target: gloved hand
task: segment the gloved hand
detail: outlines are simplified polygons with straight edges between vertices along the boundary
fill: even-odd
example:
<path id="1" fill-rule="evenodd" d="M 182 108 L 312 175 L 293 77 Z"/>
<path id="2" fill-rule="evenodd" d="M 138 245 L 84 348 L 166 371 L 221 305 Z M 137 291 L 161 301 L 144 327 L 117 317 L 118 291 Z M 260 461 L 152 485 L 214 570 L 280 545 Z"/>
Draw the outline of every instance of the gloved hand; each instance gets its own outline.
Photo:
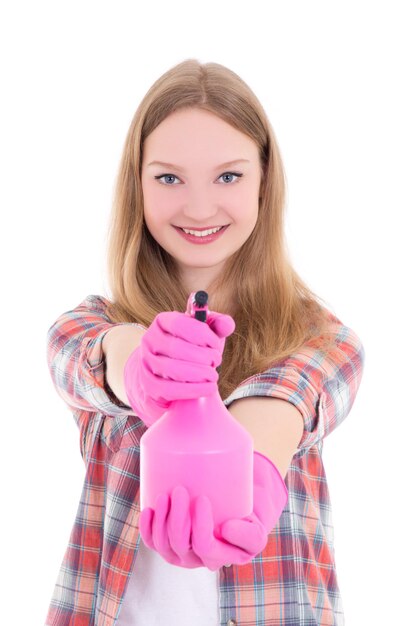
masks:
<path id="1" fill-rule="evenodd" d="M 156 551 L 169 563 L 187 568 L 204 567 L 204 563 L 193 551 L 191 543 L 192 530 L 191 525 L 190 502 L 189 492 L 182 486 L 178 486 L 173 489 L 172 494 L 160 494 L 156 501 L 155 510 L 148 507 L 142 510 L 140 514 L 139 525 L 141 538 L 147 547 Z"/>
<path id="2" fill-rule="evenodd" d="M 124 383 L 127 397 L 133 410 L 144 422 L 148 427 L 161 417 L 173 400 L 194 398 L 211 395 L 217 390 L 218 373 L 215 368 L 221 363 L 226 337 L 233 333 L 236 324 L 231 316 L 210 311 L 205 324 L 188 314 L 174 311 L 159 313 L 142 337 L 139 346 L 129 355 L 124 368 Z"/>
<path id="3" fill-rule="evenodd" d="M 214 537 L 214 522 L 210 500 L 205 496 L 195 497 L 193 514 L 191 511 L 188 491 L 182 486 L 177 486 L 172 492 L 172 498 L 167 494 L 161 494 L 157 499 L 155 511 L 147 506 L 141 513 L 139 525 L 142 538 L 146 546 L 157 551 L 169 563 L 188 568 L 205 566 L 213 572 L 224 565 L 248 563 L 266 547 L 268 535 L 277 522 L 288 500 L 288 490 L 280 473 L 272 461 L 262 454 L 254 451 L 254 460 L 253 511 L 247 518 L 226 520 L 220 527 L 221 538 Z"/>

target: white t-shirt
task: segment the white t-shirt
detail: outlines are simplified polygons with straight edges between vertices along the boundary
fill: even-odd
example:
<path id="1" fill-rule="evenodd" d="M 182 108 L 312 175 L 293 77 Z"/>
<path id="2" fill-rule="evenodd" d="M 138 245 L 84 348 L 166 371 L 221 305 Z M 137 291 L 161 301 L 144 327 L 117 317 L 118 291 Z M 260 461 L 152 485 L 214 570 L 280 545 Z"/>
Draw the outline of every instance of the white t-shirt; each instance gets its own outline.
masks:
<path id="1" fill-rule="evenodd" d="M 212 571 L 205 567 L 191 569 L 173 565 L 164 560 L 160 554 L 147 548 L 141 539 L 130 577 L 128 581 L 116 626 L 159 626 L 166 624 L 173 626 L 219 626 L 220 620 L 218 589 L 218 571 Z"/>

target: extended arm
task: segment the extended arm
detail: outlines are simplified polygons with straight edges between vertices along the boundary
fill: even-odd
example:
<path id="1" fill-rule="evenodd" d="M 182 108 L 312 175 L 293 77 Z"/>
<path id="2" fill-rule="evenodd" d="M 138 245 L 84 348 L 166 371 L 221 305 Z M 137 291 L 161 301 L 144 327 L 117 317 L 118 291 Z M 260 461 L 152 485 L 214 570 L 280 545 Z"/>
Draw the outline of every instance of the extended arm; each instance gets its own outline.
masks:
<path id="1" fill-rule="evenodd" d="M 252 396 L 235 400 L 229 405 L 228 409 L 235 419 L 252 435 L 254 442 L 254 450 L 259 451 L 270 459 L 280 471 L 282 477 L 285 478 L 293 456 L 296 452 L 303 433 L 304 424 L 302 415 L 296 407 L 288 401 L 282 399 L 271 397 Z"/>
<path id="2" fill-rule="evenodd" d="M 130 355 L 139 345 L 142 337 L 146 330 L 138 327 L 125 325 L 127 326 L 116 326 L 107 332 L 103 340 L 102 348 L 106 359 L 106 380 L 108 385 L 115 396 L 126 405 L 131 406 L 126 394 L 123 376 L 124 367 L 127 360 Z"/>

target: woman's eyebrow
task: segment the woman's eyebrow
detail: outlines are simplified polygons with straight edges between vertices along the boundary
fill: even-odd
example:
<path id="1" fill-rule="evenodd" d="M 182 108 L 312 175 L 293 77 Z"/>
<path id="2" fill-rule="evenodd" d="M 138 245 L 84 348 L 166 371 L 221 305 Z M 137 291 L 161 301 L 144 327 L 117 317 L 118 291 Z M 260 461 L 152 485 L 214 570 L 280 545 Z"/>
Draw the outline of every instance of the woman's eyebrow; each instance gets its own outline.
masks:
<path id="1" fill-rule="evenodd" d="M 175 169 L 183 172 L 186 170 L 180 166 L 170 163 L 158 161 L 153 161 L 147 165 L 148 167 L 154 165 L 162 166 Z M 221 169 L 219 168 L 230 166 L 236 163 L 245 162 L 249 163 L 250 161 L 247 159 L 239 159 L 235 160 L 229 161 L 228 162 L 221 164 L 214 168 L 214 170 Z"/>

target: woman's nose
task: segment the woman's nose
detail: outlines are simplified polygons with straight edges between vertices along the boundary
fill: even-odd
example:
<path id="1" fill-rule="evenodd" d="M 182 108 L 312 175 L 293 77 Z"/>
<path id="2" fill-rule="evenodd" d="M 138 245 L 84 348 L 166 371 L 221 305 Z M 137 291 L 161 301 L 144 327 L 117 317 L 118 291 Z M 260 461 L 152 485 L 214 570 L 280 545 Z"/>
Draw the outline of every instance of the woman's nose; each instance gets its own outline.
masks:
<path id="1" fill-rule="evenodd" d="M 209 199 L 194 195 L 194 197 L 189 199 L 183 208 L 183 214 L 195 223 L 195 224 L 200 223 L 204 225 L 209 225 L 209 222 L 219 214 L 219 208 L 214 202 Z"/>

